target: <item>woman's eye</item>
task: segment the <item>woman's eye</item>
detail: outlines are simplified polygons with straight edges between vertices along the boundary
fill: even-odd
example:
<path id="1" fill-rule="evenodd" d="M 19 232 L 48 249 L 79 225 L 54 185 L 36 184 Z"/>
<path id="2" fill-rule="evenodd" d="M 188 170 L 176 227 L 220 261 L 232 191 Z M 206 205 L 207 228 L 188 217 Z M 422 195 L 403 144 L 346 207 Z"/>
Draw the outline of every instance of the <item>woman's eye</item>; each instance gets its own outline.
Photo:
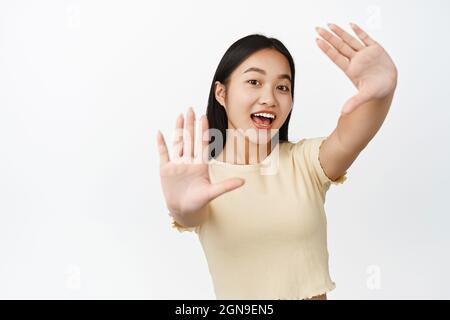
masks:
<path id="1" fill-rule="evenodd" d="M 289 87 L 287 86 L 286 86 L 282 85 L 284 86 L 279 86 L 279 88 L 285 88 L 281 90 L 284 92 L 288 92 L 289 91 Z M 247 82 L 251 84 L 257 84 L 254 82 L 260 82 L 257 80 L 248 80 Z"/>
<path id="2" fill-rule="evenodd" d="M 279 86 L 284 88 L 282 91 L 288 92 L 289 90 L 290 89 L 286 86 Z"/>

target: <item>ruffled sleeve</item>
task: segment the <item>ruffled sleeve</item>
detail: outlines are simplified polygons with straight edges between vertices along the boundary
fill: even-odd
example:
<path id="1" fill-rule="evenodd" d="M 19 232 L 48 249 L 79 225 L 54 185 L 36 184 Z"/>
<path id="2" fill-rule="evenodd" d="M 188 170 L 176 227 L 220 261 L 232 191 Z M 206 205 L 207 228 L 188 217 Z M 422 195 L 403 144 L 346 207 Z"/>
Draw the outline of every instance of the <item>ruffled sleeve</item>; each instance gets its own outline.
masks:
<path id="1" fill-rule="evenodd" d="M 340 177 L 335 180 L 331 180 L 325 173 L 320 161 L 319 156 L 320 147 L 322 146 L 323 141 L 325 141 L 327 137 L 316 137 L 314 138 L 310 138 L 304 139 L 298 142 L 297 141 L 298 147 L 302 149 L 301 154 L 304 158 L 306 164 L 311 173 L 314 180 L 326 190 L 328 189 L 331 184 L 336 185 L 343 184 L 347 179 L 347 171 Z"/>
<path id="2" fill-rule="evenodd" d="M 176 221 L 175 220 L 171 213 L 169 211 L 169 215 L 171 219 L 172 224 L 172 228 L 174 228 L 180 232 L 186 232 L 184 231 L 194 232 L 198 234 L 199 230 L 199 226 L 193 227 L 187 227 L 180 224 Z"/>
<path id="3" fill-rule="evenodd" d="M 335 180 L 331 180 L 325 173 L 323 168 L 320 162 L 319 154 L 320 148 L 321 147 L 323 142 L 328 138 L 326 137 L 321 137 L 317 138 L 312 138 L 311 141 L 311 152 L 312 162 L 315 167 L 320 179 L 322 183 L 328 184 L 332 184 L 336 185 L 343 184 L 347 179 L 347 171 L 340 177 Z"/>

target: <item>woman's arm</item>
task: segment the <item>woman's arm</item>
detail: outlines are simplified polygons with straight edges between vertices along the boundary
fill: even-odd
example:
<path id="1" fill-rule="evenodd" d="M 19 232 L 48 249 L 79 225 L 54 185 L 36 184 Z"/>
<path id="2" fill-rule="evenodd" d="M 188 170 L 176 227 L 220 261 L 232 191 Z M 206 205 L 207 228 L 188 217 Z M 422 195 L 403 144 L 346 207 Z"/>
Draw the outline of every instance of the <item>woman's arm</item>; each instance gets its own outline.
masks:
<path id="1" fill-rule="evenodd" d="M 339 27 L 333 24 L 328 25 L 335 35 L 322 28 L 317 28 L 318 33 L 326 40 L 316 39 L 321 50 L 350 78 L 359 92 L 345 103 L 336 128 L 323 143 L 320 149 L 319 157 L 325 172 L 330 179 L 334 180 L 344 174 L 359 154 L 367 145 L 379 130 L 386 117 L 393 99 L 397 83 L 397 70 L 392 60 L 382 46 L 372 39 L 360 28 L 356 25 L 352 24 L 353 29 L 362 43 Z"/>
<path id="2" fill-rule="evenodd" d="M 334 181 L 343 175 L 366 146 L 379 130 L 385 119 L 390 108 L 391 102 L 393 98 L 393 93 L 384 99 L 372 100 L 365 103 L 349 114 L 344 114 L 340 116 L 337 127 L 335 129 L 322 144 L 319 154 L 319 158 L 323 168 L 328 177 Z"/>

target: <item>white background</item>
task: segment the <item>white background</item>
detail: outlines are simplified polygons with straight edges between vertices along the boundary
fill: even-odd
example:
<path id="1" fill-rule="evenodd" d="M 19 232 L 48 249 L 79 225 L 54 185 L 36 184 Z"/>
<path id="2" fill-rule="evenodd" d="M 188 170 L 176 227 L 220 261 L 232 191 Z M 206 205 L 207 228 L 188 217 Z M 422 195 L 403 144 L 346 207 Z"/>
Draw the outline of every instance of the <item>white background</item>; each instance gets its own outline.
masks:
<path id="1" fill-rule="evenodd" d="M 221 57 L 233 42 L 248 34 L 259 33 L 278 38 L 288 47 L 296 63 L 296 81 L 294 109 L 290 124 L 290 141 L 328 135 L 335 128 L 342 104 L 357 91 L 350 81 L 316 46 L 314 27 L 334 22 L 350 31 L 349 22 L 356 22 L 385 47 L 397 65 L 399 76 L 396 96 L 384 125 L 348 171 L 348 179 L 344 185 L 331 186 L 326 199 L 331 276 L 338 288 L 328 294 L 329 299 L 413 299 L 450 298 L 449 222 L 450 218 L 447 183 L 449 179 L 449 48 L 448 39 L 450 5 L 448 1 L 225 1 L 0 1 L 0 298 L 115 299 L 215 299 L 213 288 L 199 240 L 194 233 L 180 233 L 171 228 L 160 186 L 155 135 L 159 128 L 169 140 L 178 114 L 192 105 L 198 115 L 205 113 L 211 81 Z"/>

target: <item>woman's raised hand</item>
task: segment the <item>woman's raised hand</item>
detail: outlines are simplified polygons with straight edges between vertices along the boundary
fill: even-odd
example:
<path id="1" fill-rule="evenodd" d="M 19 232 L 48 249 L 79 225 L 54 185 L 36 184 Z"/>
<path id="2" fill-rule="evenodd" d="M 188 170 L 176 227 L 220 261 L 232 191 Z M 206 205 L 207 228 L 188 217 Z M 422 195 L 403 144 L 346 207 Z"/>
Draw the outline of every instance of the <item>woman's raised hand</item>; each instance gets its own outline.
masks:
<path id="1" fill-rule="evenodd" d="M 195 134 L 195 114 L 192 108 L 188 108 L 186 125 L 182 114 L 176 119 L 175 136 L 173 142 L 174 152 L 171 160 L 164 137 L 158 129 L 157 142 L 160 159 L 160 176 L 163 193 L 167 207 L 172 214 L 188 214 L 193 213 L 201 209 L 215 198 L 225 193 L 233 190 L 243 185 L 245 180 L 238 178 L 232 178 L 216 183 L 212 184 L 209 177 L 208 166 L 209 127 L 206 115 L 202 115 L 200 119 L 200 134 L 196 139 Z"/>
<path id="2" fill-rule="evenodd" d="M 334 34 L 323 28 L 317 27 L 316 30 L 324 39 L 317 39 L 317 43 L 320 48 L 349 78 L 358 89 L 358 93 L 349 99 L 344 105 L 342 109 L 342 113 L 349 113 L 370 100 L 375 99 L 381 99 L 386 97 L 392 95 L 396 88 L 398 74 L 396 66 L 389 55 L 381 45 L 370 37 L 368 34 L 357 25 L 352 23 L 351 26 L 359 40 L 354 37 L 337 25 L 329 23 L 328 25 Z"/>

